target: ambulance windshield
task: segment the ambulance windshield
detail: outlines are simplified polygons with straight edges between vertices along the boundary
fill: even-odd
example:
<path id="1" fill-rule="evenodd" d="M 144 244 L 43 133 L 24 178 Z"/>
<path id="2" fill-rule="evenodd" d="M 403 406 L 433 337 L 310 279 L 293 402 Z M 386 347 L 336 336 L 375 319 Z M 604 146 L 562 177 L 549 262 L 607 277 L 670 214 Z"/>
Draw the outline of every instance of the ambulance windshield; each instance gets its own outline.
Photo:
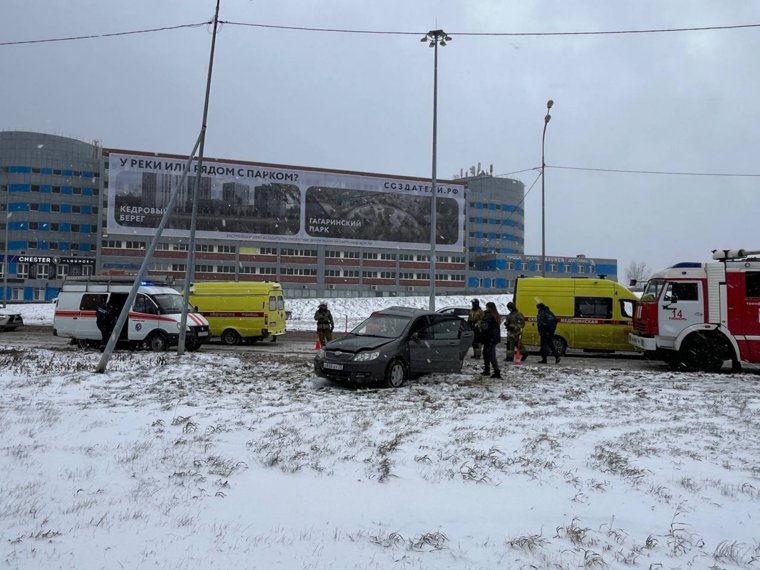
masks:
<path id="1" fill-rule="evenodd" d="M 176 294 L 157 294 L 152 296 L 153 299 L 158 305 L 162 314 L 174 314 L 181 313 L 182 311 L 184 299 L 182 295 Z"/>

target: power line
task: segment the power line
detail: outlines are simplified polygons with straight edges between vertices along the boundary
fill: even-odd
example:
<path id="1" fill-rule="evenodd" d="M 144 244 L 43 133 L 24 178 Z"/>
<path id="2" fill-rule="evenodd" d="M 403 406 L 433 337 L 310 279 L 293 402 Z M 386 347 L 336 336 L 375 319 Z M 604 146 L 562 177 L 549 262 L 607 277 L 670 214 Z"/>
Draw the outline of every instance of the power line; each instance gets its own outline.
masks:
<path id="1" fill-rule="evenodd" d="M 642 29 L 622 30 L 577 31 L 561 32 L 450 32 L 449 36 L 492 37 L 537 37 L 570 36 L 609 35 L 638 34 L 671 33 L 706 31 L 716 31 L 757 28 L 760 24 L 741 24 L 737 25 L 690 27 Z M 423 35 L 427 32 L 363 30 L 359 29 L 337 28 L 326 28 L 261 24 L 231 21 L 220 21 L 229 25 L 298 31 L 333 33 L 360 34 L 405 35 Z"/>
<path id="2" fill-rule="evenodd" d="M 707 31 L 719 31 L 760 28 L 760 23 L 719 26 L 660 28 L 624 30 L 613 30 L 550 32 L 450 32 L 450 36 L 475 37 L 541 37 L 566 36 L 621 35 L 694 32 Z M 427 31 L 369 30 L 365 29 L 329 28 L 264 24 L 220 20 L 219 23 L 228 25 L 280 30 L 331 33 L 370 35 L 410 35 L 423 36 Z M 111 33 L 82 35 L 53 38 L 0 42 L 0 46 L 23 45 L 94 39 L 168 31 L 209 25 L 211 20 L 197 23 Z"/>
<path id="3" fill-rule="evenodd" d="M 668 171 L 660 171 L 648 170 L 601 168 L 552 165 L 547 164 L 546 168 L 582 171 L 615 173 L 638 174 L 660 175 L 683 176 L 742 177 L 751 178 L 760 177 L 760 174 L 746 173 L 728 173 L 706 172 Z M 506 173 L 493 175 L 497 177 L 507 177 L 521 173 L 540 170 L 541 166 L 537 166 Z"/>
<path id="4" fill-rule="evenodd" d="M 0 46 L 22 45 L 46 43 L 72 41 L 88 39 L 95 39 L 130 35 L 151 33 L 198 27 L 207 25 L 212 22 L 210 21 L 191 24 L 185 24 L 155 28 L 120 32 L 63 37 L 32 40 L 28 40 L 5 42 L 0 42 Z"/>
<path id="5" fill-rule="evenodd" d="M 584 171 L 622 173 L 661 175 L 684 176 L 702 176 L 725 177 L 760 177 L 760 174 L 744 173 L 727 173 L 705 172 L 668 171 L 640 170 L 613 169 L 609 168 L 597 168 L 551 165 L 545 165 L 548 168 Z"/>

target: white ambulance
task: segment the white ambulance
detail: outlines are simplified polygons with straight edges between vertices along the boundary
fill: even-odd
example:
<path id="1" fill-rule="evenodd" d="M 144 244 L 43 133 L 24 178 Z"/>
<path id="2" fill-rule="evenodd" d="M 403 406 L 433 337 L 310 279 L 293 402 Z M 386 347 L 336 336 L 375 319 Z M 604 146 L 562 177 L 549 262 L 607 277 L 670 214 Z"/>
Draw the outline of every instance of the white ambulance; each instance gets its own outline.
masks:
<path id="1" fill-rule="evenodd" d="M 70 338 L 82 347 L 100 346 L 101 335 L 96 323 L 96 309 L 110 303 L 120 314 L 135 280 L 130 277 L 89 277 L 84 278 L 69 278 L 62 286 L 57 299 L 54 318 L 54 335 Z M 180 293 L 166 285 L 145 282 L 139 286 L 135 300 L 129 312 L 128 318 L 120 333 L 119 342 L 126 343 L 132 348 L 146 347 L 154 351 L 163 351 L 178 344 L 182 310 L 184 299 Z M 209 323 L 202 315 L 192 312 L 187 312 L 186 347 L 190 352 L 196 350 L 209 339 Z"/>

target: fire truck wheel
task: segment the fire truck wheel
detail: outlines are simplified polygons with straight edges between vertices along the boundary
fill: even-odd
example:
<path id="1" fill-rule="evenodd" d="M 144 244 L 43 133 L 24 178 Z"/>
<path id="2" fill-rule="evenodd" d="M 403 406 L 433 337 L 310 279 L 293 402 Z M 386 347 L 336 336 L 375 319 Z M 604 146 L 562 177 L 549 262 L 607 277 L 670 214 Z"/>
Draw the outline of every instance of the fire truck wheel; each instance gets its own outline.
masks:
<path id="1" fill-rule="evenodd" d="M 709 335 L 705 335 L 700 333 L 693 333 L 683 341 L 679 352 L 680 360 L 687 369 L 709 372 L 716 372 L 721 369 L 724 359 L 724 349 L 719 340 Z"/>

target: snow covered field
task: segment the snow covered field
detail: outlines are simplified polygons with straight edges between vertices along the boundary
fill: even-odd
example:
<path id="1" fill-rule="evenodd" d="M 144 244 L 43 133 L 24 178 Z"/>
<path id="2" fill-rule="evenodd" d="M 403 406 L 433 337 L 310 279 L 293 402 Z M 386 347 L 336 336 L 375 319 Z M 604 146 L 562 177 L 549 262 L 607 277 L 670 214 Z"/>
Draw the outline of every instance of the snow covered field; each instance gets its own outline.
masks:
<path id="1" fill-rule="evenodd" d="M 0 568 L 296 568 L 300 569 L 683 568 L 759 568 L 760 564 L 760 385 L 757 374 L 708 374 L 635 372 L 613 368 L 580 370 L 532 363 L 506 369 L 502 381 L 480 377 L 477 362 L 467 359 L 464 373 L 423 377 L 398 390 L 345 388 L 314 377 L 309 355 L 191 353 L 178 360 L 175 353 L 117 352 L 104 375 L 92 373 L 100 352 L 12 349 L 0 337 L 0 431 L 3 435 L 0 454 Z M 352 307 L 349 301 L 332 300 L 333 313 L 360 319 L 379 305 Z M 311 328 L 314 300 L 299 309 L 291 302 L 295 322 Z M 466 298 L 438 304 L 468 304 Z M 34 322 L 31 308 L 24 321 Z"/>

